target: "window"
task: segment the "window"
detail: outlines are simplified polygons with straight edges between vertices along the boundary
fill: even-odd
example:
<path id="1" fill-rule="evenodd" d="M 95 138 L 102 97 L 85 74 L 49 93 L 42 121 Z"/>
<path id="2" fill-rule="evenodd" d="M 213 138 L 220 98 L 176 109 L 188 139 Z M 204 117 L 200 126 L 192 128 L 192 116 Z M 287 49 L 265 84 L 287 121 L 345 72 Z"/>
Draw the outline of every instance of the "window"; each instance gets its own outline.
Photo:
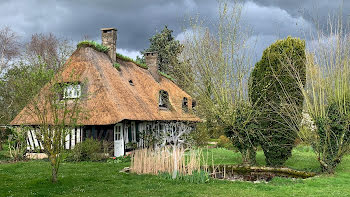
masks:
<path id="1" fill-rule="evenodd" d="M 184 97 L 182 103 L 182 109 L 184 112 L 188 112 L 188 98 L 186 97 Z"/>
<path id="2" fill-rule="evenodd" d="M 195 108 L 197 104 L 195 100 L 192 100 L 192 110 L 195 110 Z"/>
<path id="3" fill-rule="evenodd" d="M 81 85 L 79 84 L 69 84 L 65 86 L 64 89 L 63 99 L 69 99 L 80 98 L 81 94 Z"/>
<path id="4" fill-rule="evenodd" d="M 159 92 L 159 107 L 162 108 L 169 108 L 169 96 L 167 91 L 161 90 Z"/>

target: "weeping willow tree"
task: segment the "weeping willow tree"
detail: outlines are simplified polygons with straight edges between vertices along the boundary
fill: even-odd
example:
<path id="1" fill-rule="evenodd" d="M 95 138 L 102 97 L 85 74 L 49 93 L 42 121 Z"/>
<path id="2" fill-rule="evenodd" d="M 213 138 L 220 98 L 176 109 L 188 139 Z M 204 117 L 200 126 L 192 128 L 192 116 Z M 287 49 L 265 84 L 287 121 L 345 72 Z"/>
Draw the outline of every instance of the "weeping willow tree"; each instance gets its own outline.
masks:
<path id="1" fill-rule="evenodd" d="M 196 111 L 197 114 L 204 119 L 204 127 L 210 132 L 225 132 L 227 136 L 231 138 L 233 142 L 243 155 L 243 161 L 250 163 L 254 163 L 255 159 L 255 141 L 253 133 L 254 129 L 247 129 L 248 125 L 252 125 L 253 119 L 247 94 L 247 82 L 250 65 L 250 60 L 248 55 L 249 49 L 247 41 L 249 35 L 249 31 L 243 28 L 241 19 L 242 5 L 237 2 L 229 3 L 220 1 L 218 8 L 218 18 L 216 22 L 212 24 L 205 23 L 196 19 L 192 19 L 190 28 L 185 31 L 184 49 L 180 57 L 181 62 L 178 74 L 183 76 L 185 89 L 192 94 L 198 104 Z"/>

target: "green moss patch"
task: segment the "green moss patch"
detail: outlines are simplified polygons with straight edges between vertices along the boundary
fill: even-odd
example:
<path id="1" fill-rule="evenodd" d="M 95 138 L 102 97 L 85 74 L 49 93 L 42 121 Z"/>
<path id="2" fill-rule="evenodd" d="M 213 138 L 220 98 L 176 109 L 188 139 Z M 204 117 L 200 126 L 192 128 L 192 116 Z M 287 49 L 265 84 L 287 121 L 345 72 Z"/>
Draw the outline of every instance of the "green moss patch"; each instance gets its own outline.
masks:
<path id="1" fill-rule="evenodd" d="M 77 44 L 77 47 L 78 49 L 82 47 L 90 47 L 100 52 L 107 53 L 109 49 L 109 48 L 105 46 L 94 41 L 86 40 L 82 41 Z"/>
<path id="2" fill-rule="evenodd" d="M 170 80 L 174 82 L 175 81 L 173 77 L 161 71 L 158 71 L 159 74 Z"/>
<path id="3" fill-rule="evenodd" d="M 138 66 L 145 69 L 148 69 L 148 66 L 146 64 L 136 61 L 131 58 L 118 53 L 116 53 L 116 57 L 124 61 L 132 62 Z"/>
<path id="4" fill-rule="evenodd" d="M 120 70 L 120 66 L 122 66 L 118 63 L 114 63 L 113 66 L 118 70 Z"/>

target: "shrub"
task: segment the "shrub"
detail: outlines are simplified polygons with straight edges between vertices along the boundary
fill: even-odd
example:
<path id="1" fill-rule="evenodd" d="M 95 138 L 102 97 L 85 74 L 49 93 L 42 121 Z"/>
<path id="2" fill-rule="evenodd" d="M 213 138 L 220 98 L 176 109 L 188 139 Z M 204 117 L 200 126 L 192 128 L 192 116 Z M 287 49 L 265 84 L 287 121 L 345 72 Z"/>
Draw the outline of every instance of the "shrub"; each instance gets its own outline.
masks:
<path id="1" fill-rule="evenodd" d="M 283 40 L 279 40 L 266 49 L 263 53 L 262 59 L 256 63 L 255 67 L 250 77 L 249 86 L 249 96 L 252 102 L 255 106 L 257 117 L 258 125 L 261 131 L 260 142 L 266 158 L 267 165 L 272 166 L 281 166 L 291 156 L 293 147 L 297 134 L 298 127 L 301 120 L 303 103 L 303 94 L 300 85 L 304 86 L 306 81 L 305 50 L 305 42 L 296 38 L 289 37 Z"/>
<path id="2" fill-rule="evenodd" d="M 26 151 L 27 143 L 26 145 L 27 130 L 23 128 L 19 127 L 20 128 L 15 128 L 11 129 L 10 133 L 8 137 L 8 144 L 9 154 L 13 160 L 18 161 L 24 159 L 24 156 Z"/>
<path id="3" fill-rule="evenodd" d="M 233 148 L 233 146 L 231 140 L 224 135 L 222 135 L 218 138 L 218 142 L 217 145 L 219 148 L 223 148 L 232 150 Z"/>
<path id="4" fill-rule="evenodd" d="M 4 150 L 3 149 L 3 146 L 7 140 L 10 133 L 11 133 L 11 129 L 7 128 L 0 128 L 0 151 Z"/>
<path id="5" fill-rule="evenodd" d="M 107 155 L 113 155 L 114 153 L 114 141 L 110 141 L 104 140 L 102 142 L 103 153 Z"/>
<path id="6" fill-rule="evenodd" d="M 310 129 L 311 134 L 300 136 L 312 146 L 318 158 L 323 172 L 330 173 L 334 172 L 337 165 L 341 162 L 343 157 L 349 153 L 350 147 L 350 63 L 349 59 L 350 44 L 349 29 L 343 27 L 344 22 L 342 17 L 335 17 L 334 20 L 330 20 L 327 28 L 320 29 L 316 32 L 316 36 L 311 39 L 315 42 L 314 47 L 310 47 L 310 53 L 307 54 L 307 85 L 303 92 L 305 97 L 305 104 L 312 121 Z M 332 36 L 332 40 L 326 40 L 323 38 Z"/>
<path id="7" fill-rule="evenodd" d="M 237 148 L 240 152 L 242 156 L 242 160 L 244 164 L 252 165 L 256 165 L 256 149 L 258 145 L 258 138 L 256 134 L 256 124 L 252 116 L 252 110 L 250 106 L 245 104 L 237 107 L 235 114 L 235 120 L 233 126 L 226 128 L 225 133 L 231 140 L 233 144 L 233 146 Z"/>
<path id="8" fill-rule="evenodd" d="M 317 128 L 317 132 L 319 137 L 319 144 L 313 144 L 313 148 L 320 154 L 319 159 L 321 166 L 323 172 L 333 173 L 336 166 L 340 163 L 343 156 L 347 151 L 341 150 L 339 149 L 350 149 L 349 145 L 350 143 L 350 116 L 342 111 L 340 106 L 333 102 L 327 106 L 327 116 L 323 118 L 321 117 L 317 117 L 315 123 Z M 350 108 L 350 102 L 347 102 L 347 109 L 344 110 L 349 112 Z"/>
<path id="9" fill-rule="evenodd" d="M 94 41 L 86 40 L 82 41 L 77 44 L 77 47 L 78 49 L 82 47 L 90 47 L 100 52 L 107 53 L 109 49 L 109 48 L 105 46 Z"/>
<path id="10" fill-rule="evenodd" d="M 92 139 L 93 138 L 87 138 L 86 140 L 80 143 L 77 143 L 73 149 L 71 151 L 69 155 L 66 159 L 66 161 L 76 161 L 74 162 L 83 161 L 99 161 L 103 160 L 107 158 L 106 154 L 102 152 L 102 146 L 100 141 Z"/>
<path id="11" fill-rule="evenodd" d="M 197 127 L 191 132 L 191 136 L 194 141 L 194 145 L 199 146 L 207 145 L 207 144 L 209 140 L 209 136 L 206 128 L 204 123 L 199 123 L 195 126 Z"/>

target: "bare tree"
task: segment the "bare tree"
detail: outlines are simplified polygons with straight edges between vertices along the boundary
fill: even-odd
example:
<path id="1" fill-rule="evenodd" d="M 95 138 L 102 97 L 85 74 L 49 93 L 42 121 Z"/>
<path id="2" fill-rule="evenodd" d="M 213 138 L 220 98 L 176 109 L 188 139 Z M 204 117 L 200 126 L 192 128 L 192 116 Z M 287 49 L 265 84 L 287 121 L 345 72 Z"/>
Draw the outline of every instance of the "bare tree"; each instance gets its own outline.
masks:
<path id="1" fill-rule="evenodd" d="M 341 15 L 335 15 L 334 18 L 330 15 L 328 25 L 328 31 L 320 29 L 314 34 L 312 34 L 313 44 L 310 48 L 308 53 L 306 62 L 307 70 L 307 87 L 299 86 L 303 91 L 305 99 L 305 106 L 310 117 L 309 120 L 311 122 L 309 127 L 308 132 L 299 132 L 300 137 L 313 147 L 319 161 L 322 171 L 328 173 L 334 173 L 336 168 L 341 162 L 344 156 L 348 154 L 350 150 L 350 54 L 350 30 L 348 26 L 343 26 L 344 20 Z"/>
<path id="2" fill-rule="evenodd" d="M 254 143 L 251 143 L 253 136 L 251 131 L 256 131 L 245 129 L 254 119 L 254 113 L 250 109 L 253 105 L 248 98 L 248 86 L 249 70 L 251 67 L 250 50 L 252 49 L 248 42 L 250 31 L 244 27 L 241 20 L 242 4 L 237 1 L 232 2 L 224 1 L 219 1 L 218 16 L 218 21 L 214 24 L 206 25 L 197 19 L 192 20 L 190 29 L 185 33 L 184 48 L 183 52 L 179 58 L 182 60 L 181 66 L 191 69 L 191 73 L 186 69 L 179 69 L 185 72 L 180 74 L 185 77 L 183 82 L 193 96 L 199 104 L 195 112 L 204 120 L 203 124 L 213 138 L 223 134 L 228 130 L 231 130 L 234 138 L 240 145 L 249 149 L 241 151 L 249 154 L 252 152 L 255 158 L 255 151 Z M 252 158 L 248 156 L 245 158 Z"/>
<path id="3" fill-rule="evenodd" d="M 30 64 L 35 65 L 45 64 L 48 69 L 52 69 L 56 71 L 61 67 L 72 53 L 74 48 L 70 42 L 66 39 L 61 39 L 55 36 L 53 33 L 45 34 L 39 33 L 41 34 L 33 34 L 29 43 L 26 44 L 25 56 L 24 57 Z"/>
<path id="4" fill-rule="evenodd" d="M 161 148 L 164 147 L 170 146 L 171 148 L 172 149 L 167 151 L 172 151 L 172 155 L 174 164 L 174 168 L 172 176 L 173 179 L 175 179 L 178 173 L 178 160 L 182 158 L 183 156 L 181 153 L 183 151 L 179 151 L 180 148 L 184 148 L 185 145 L 189 145 L 191 141 L 190 139 L 190 135 L 189 135 L 192 130 L 192 128 L 187 124 L 182 123 L 184 122 L 172 122 L 166 125 L 167 129 L 165 129 L 163 134 L 159 135 L 163 137 L 161 137 Z M 178 153 L 180 153 L 181 154 L 179 156 Z"/>
<path id="5" fill-rule="evenodd" d="M 18 37 L 16 33 L 12 31 L 9 27 L 5 27 L 1 29 L 0 30 L 0 75 L 5 67 L 6 68 L 11 60 L 20 54 L 20 45 L 18 41 Z"/>

